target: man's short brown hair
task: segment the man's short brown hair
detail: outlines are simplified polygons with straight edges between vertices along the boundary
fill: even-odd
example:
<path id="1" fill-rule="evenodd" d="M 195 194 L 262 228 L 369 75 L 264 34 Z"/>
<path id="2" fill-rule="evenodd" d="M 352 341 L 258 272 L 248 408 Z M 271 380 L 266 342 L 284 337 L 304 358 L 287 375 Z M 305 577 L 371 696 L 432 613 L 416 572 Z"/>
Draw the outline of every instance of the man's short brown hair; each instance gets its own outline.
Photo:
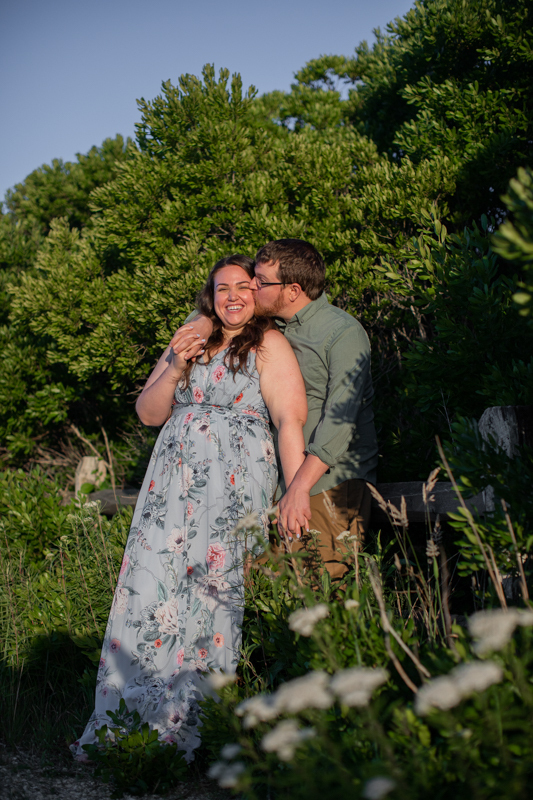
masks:
<path id="1" fill-rule="evenodd" d="M 270 242 L 258 250 L 255 258 L 256 264 L 278 263 L 278 273 L 280 281 L 287 284 L 298 283 L 309 299 L 316 300 L 324 290 L 325 280 L 325 266 L 322 258 L 314 246 L 305 241 L 297 239 L 283 239 Z"/>

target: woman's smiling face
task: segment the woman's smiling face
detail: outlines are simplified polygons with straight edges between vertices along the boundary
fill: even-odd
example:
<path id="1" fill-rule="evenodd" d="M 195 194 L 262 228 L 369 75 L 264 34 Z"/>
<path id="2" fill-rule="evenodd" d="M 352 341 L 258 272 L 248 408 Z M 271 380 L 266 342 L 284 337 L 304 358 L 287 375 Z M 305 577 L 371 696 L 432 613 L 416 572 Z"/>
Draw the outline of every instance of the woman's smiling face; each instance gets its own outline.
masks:
<path id="1" fill-rule="evenodd" d="M 214 310 L 227 331 L 240 331 L 254 315 L 254 299 L 250 284 L 251 279 L 247 272 L 241 267 L 236 265 L 228 265 L 217 271 L 214 277 Z"/>

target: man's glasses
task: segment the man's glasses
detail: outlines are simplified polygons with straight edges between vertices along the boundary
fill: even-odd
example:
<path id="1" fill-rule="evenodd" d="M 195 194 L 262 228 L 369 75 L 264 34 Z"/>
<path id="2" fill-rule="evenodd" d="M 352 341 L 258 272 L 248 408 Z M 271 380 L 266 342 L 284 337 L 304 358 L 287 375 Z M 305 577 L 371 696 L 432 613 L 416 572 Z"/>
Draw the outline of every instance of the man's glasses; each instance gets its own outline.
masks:
<path id="1" fill-rule="evenodd" d="M 260 278 L 256 276 L 255 278 L 257 285 L 258 289 L 261 289 L 268 286 L 279 285 L 286 285 L 285 282 L 267 282 Z"/>

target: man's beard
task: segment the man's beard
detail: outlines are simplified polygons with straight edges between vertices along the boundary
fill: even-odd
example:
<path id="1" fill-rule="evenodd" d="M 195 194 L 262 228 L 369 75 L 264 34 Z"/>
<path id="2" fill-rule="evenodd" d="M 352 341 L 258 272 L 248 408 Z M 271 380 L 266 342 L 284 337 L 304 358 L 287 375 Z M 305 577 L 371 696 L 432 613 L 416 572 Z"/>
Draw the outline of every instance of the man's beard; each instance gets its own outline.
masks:
<path id="1" fill-rule="evenodd" d="M 256 292 L 254 297 L 255 305 L 255 316 L 262 316 L 271 317 L 280 316 L 279 312 L 284 305 L 284 303 L 281 292 L 276 301 L 275 301 L 269 305 L 263 305 L 260 301 Z"/>

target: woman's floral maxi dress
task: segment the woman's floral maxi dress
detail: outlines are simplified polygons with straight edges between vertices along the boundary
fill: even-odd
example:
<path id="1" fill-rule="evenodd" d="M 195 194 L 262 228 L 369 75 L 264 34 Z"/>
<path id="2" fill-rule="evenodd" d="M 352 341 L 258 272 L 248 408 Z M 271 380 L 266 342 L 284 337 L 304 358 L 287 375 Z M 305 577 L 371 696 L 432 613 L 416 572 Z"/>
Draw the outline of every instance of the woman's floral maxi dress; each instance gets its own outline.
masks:
<path id="1" fill-rule="evenodd" d="M 198 701 L 206 687 L 202 677 L 212 668 L 233 672 L 239 659 L 243 610 L 243 538 L 233 530 L 246 515 L 256 511 L 266 536 L 267 518 L 278 476 L 267 410 L 260 393 L 254 353 L 249 353 L 247 372 L 232 373 L 224 363 L 224 353 L 217 354 L 208 365 L 194 365 L 189 386 L 185 391 L 177 387 L 172 414 L 158 437 L 135 510 L 106 631 L 97 680 L 96 706 L 82 737 L 71 749 L 83 757 L 82 745 L 96 743 L 95 729 L 109 722 L 106 710 L 116 710 L 122 697 L 129 711 L 137 710 L 142 719 L 160 731 L 161 738 L 176 745 L 190 758 L 199 741 Z"/>

